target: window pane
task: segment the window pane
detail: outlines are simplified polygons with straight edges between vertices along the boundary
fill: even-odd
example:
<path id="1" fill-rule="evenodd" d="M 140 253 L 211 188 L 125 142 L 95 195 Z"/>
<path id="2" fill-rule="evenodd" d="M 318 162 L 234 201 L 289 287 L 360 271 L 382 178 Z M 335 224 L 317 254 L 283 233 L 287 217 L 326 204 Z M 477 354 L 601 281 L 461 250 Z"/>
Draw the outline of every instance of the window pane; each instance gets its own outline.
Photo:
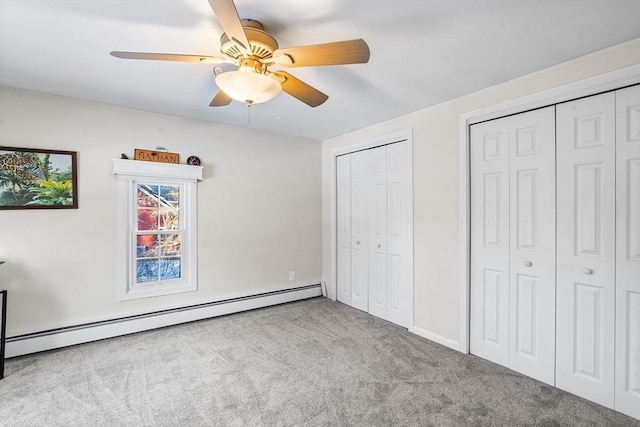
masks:
<path id="1" fill-rule="evenodd" d="M 163 280 L 177 279 L 181 277 L 181 258 L 165 258 L 160 260 L 160 279 Z"/>
<path id="2" fill-rule="evenodd" d="M 159 216 L 159 225 L 160 229 L 173 230 L 177 230 L 180 228 L 179 219 L 179 210 L 173 209 L 161 208 Z"/>
<path id="3" fill-rule="evenodd" d="M 138 219 L 138 224 L 137 229 L 142 231 L 149 230 L 158 230 L 158 210 L 155 208 L 144 208 L 139 208 L 137 213 Z"/>
<path id="4" fill-rule="evenodd" d="M 142 235 L 138 235 L 136 249 L 137 257 L 139 258 L 158 257 L 158 248 L 157 235 L 153 234 L 146 234 Z"/>
<path id="5" fill-rule="evenodd" d="M 174 235 L 170 234 L 161 234 L 160 236 L 161 256 L 174 255 L 180 255 L 180 251 L 181 237 L 179 234 Z"/>
<path id="6" fill-rule="evenodd" d="M 158 207 L 158 185 L 151 185 L 137 184 L 137 202 L 139 207 Z"/>
<path id="7" fill-rule="evenodd" d="M 136 279 L 137 283 L 153 281 L 158 281 L 158 267 L 159 263 L 158 259 L 153 259 L 151 260 L 138 260 L 136 268 Z"/>
<path id="8" fill-rule="evenodd" d="M 180 186 L 160 186 L 159 190 L 161 199 L 161 205 L 169 207 L 179 208 L 179 196 Z"/>
<path id="9" fill-rule="evenodd" d="M 123 224 L 126 228 L 126 242 L 122 242 L 122 258 L 128 258 L 119 273 L 119 277 L 126 277 L 126 282 L 120 284 L 119 296 L 124 300 L 191 291 L 198 288 L 192 277 L 196 272 L 196 264 L 191 257 L 195 257 L 196 246 L 191 239 L 195 238 L 197 224 L 195 211 L 197 192 L 197 181 L 191 178 L 191 174 L 177 170 L 174 178 L 162 174 L 150 173 L 143 176 L 136 174 L 121 176 L 127 179 L 127 193 L 121 204 L 127 208 L 126 220 Z M 140 163 L 140 172 L 145 172 L 141 161 L 134 164 Z M 157 169 L 164 170 L 169 168 L 163 167 Z"/>

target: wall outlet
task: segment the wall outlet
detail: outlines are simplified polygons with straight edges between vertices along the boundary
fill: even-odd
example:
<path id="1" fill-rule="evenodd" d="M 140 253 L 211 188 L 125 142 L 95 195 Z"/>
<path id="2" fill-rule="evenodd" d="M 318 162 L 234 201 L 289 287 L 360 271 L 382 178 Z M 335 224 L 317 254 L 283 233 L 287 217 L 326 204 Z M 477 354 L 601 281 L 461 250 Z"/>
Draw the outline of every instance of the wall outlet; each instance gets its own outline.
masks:
<path id="1" fill-rule="evenodd" d="M 289 280 L 291 281 L 295 280 L 295 276 L 296 272 L 294 271 L 290 271 L 289 276 Z"/>

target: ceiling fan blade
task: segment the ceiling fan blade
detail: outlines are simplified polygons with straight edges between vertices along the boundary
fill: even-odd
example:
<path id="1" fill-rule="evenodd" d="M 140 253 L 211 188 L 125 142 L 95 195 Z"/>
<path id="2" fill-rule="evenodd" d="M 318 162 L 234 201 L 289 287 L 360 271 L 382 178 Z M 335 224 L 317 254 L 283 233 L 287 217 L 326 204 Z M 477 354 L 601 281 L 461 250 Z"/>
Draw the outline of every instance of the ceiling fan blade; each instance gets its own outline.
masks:
<path id="1" fill-rule="evenodd" d="M 248 55 L 251 55 L 251 48 L 233 0 L 208 0 L 223 29 L 229 38 L 238 44 L 242 52 Z"/>
<path id="2" fill-rule="evenodd" d="M 219 90 L 214 97 L 209 105 L 211 107 L 217 107 L 229 105 L 232 101 L 232 98 L 226 94 L 226 93 L 221 90 Z"/>
<path id="3" fill-rule="evenodd" d="M 282 90 L 290 95 L 312 107 L 316 107 L 324 103 L 328 99 L 327 95 L 291 75 L 284 71 L 280 70 L 269 74 L 281 83 Z"/>
<path id="4" fill-rule="evenodd" d="M 281 49 L 274 51 L 273 56 L 273 61 L 283 66 L 294 67 L 334 65 L 364 63 L 368 62 L 370 57 L 370 51 L 366 42 L 362 39 L 351 40 Z"/>
<path id="5" fill-rule="evenodd" d="M 210 63 L 214 63 L 218 64 L 227 62 L 231 62 L 224 58 L 220 58 L 211 56 L 199 55 L 172 54 L 162 53 L 127 52 L 120 51 L 113 51 L 109 53 L 114 57 L 128 59 L 155 60 L 172 61 L 189 62 Z"/>

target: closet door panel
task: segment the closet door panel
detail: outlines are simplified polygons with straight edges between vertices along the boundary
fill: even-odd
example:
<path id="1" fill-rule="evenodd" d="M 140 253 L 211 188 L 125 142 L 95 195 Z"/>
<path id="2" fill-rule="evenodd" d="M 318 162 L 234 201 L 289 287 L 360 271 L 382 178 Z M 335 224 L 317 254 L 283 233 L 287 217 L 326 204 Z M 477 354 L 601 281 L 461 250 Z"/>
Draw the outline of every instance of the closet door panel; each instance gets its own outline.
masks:
<path id="1" fill-rule="evenodd" d="M 616 320 L 615 409 L 636 418 L 640 418 L 640 85 L 616 91 L 616 197 L 617 201 L 616 212 Z"/>
<path id="2" fill-rule="evenodd" d="M 369 208 L 368 185 L 369 151 L 362 151 L 351 154 L 351 229 L 351 306 L 364 311 L 368 311 L 369 262 L 368 258 L 369 238 Z"/>
<path id="3" fill-rule="evenodd" d="M 344 155 L 336 158 L 337 190 L 337 245 L 338 249 L 337 258 L 337 300 L 349 305 L 351 304 L 351 199 L 351 181 L 350 176 L 351 166 L 350 155 Z"/>
<path id="4" fill-rule="evenodd" d="M 508 118 L 491 121 L 471 126 L 471 252 L 471 331 L 470 348 L 471 353 L 508 367 L 509 309 L 509 167 Z"/>
<path id="5" fill-rule="evenodd" d="M 411 208 L 410 182 L 409 145 L 406 141 L 392 144 L 386 147 L 387 177 L 387 223 L 388 283 L 388 320 L 405 327 L 409 327 L 410 321 L 409 316 L 410 310 L 409 303 L 412 284 L 409 277 L 410 261 L 411 230 L 409 216 Z"/>
<path id="6" fill-rule="evenodd" d="M 370 199 L 369 218 L 370 233 L 369 248 L 369 313 L 387 320 L 387 312 L 388 300 L 387 296 L 388 280 L 387 228 L 387 169 L 386 146 L 369 150 L 369 157 L 371 164 L 369 180 L 369 195 Z"/>
<path id="7" fill-rule="evenodd" d="M 555 346 L 555 163 L 555 107 L 548 107 L 512 116 L 509 121 L 510 163 L 510 237 L 509 270 L 510 274 L 509 309 L 509 367 L 548 384 L 554 384 Z"/>
<path id="8" fill-rule="evenodd" d="M 615 93 L 609 93 L 557 105 L 557 252 L 557 341 L 556 386 L 609 407 L 614 405 L 614 343 L 615 236 Z"/>

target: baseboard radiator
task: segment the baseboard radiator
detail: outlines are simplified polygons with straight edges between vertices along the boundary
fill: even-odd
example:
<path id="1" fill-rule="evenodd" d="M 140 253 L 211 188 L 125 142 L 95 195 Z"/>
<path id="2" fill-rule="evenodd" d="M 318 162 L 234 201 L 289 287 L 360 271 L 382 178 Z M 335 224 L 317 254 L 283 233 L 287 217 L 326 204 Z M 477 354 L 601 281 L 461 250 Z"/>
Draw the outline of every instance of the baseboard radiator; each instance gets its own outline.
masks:
<path id="1" fill-rule="evenodd" d="M 73 345 L 169 326 L 281 304 L 322 296 L 321 284 L 315 284 L 306 286 L 207 303 L 198 304 L 184 307 L 96 322 L 54 329 L 11 337 L 7 337 L 5 358 L 9 358 Z"/>

